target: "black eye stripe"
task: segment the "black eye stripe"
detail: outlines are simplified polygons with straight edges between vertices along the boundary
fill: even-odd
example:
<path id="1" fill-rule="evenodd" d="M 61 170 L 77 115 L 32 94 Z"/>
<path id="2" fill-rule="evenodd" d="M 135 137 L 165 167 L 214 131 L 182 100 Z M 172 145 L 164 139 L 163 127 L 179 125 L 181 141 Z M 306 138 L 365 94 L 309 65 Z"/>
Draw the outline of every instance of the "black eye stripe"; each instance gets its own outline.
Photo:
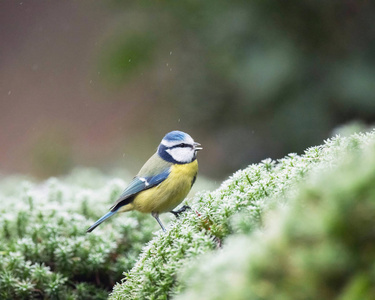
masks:
<path id="1" fill-rule="evenodd" d="M 193 148 L 193 145 L 188 144 L 184 143 L 180 143 L 182 144 L 178 144 L 171 147 L 169 147 L 169 149 L 178 148 L 185 148 L 190 147 L 188 148 Z"/>

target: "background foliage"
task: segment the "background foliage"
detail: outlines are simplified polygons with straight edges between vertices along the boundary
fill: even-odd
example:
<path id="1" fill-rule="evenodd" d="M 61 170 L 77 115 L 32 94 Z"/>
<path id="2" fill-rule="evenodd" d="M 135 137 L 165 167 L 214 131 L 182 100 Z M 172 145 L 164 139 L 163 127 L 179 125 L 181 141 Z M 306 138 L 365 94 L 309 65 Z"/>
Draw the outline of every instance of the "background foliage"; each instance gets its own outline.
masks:
<path id="1" fill-rule="evenodd" d="M 238 168 L 245 162 L 258 161 L 267 157 L 280 157 L 290 152 L 299 152 L 329 136 L 331 130 L 339 124 L 352 120 L 373 121 L 375 113 L 374 87 L 375 75 L 375 46 L 373 42 L 372 13 L 375 8 L 371 2 L 335 1 L 294 1 L 280 2 L 275 0 L 259 1 L 180 1 L 177 5 L 170 1 L 152 2 L 148 1 L 114 2 L 128 13 L 136 11 L 142 16 L 140 30 L 127 32 L 117 35 L 114 41 L 123 40 L 123 51 L 110 52 L 109 59 L 125 60 L 134 57 L 127 52 L 137 48 L 135 58 L 157 69 L 163 61 L 166 65 L 163 75 L 150 78 L 157 88 L 157 97 L 164 99 L 172 115 L 180 116 L 190 127 L 204 131 L 206 141 L 217 139 L 223 153 L 218 168 L 224 170 L 230 166 Z M 125 82 L 131 75 L 135 79 L 139 74 L 130 62 L 129 67 L 108 69 L 108 76 L 115 74 Z M 141 40 L 134 49 L 133 39 Z M 140 47 L 147 39 L 149 47 Z"/>
<path id="2" fill-rule="evenodd" d="M 2 171 L 30 172 L 42 177 L 63 173 L 78 165 L 97 166 L 105 170 L 120 165 L 136 173 L 165 133 L 174 129 L 186 130 L 206 148 L 200 155 L 202 173 L 220 180 L 253 162 L 258 162 L 268 157 L 279 158 L 291 152 L 302 153 L 304 149 L 330 136 L 333 128 L 354 120 L 373 124 L 375 113 L 375 53 L 373 25 L 374 5 L 372 1 L 282 1 L 212 1 L 182 0 L 177 5 L 172 1 L 68 1 L 58 3 L 4 1 L 0 3 L 0 27 L 7 29 L 2 31 L 0 82 L 0 126 L 7 129 L 0 132 Z"/>

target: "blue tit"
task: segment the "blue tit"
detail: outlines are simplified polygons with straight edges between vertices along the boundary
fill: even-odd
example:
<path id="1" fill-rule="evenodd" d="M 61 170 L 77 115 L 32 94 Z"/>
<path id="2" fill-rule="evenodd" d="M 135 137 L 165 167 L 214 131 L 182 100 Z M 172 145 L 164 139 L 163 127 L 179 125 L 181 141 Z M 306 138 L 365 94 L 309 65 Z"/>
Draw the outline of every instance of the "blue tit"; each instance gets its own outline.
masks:
<path id="1" fill-rule="evenodd" d="M 202 149 L 199 143 L 195 142 L 189 134 L 179 131 L 173 131 L 166 134 L 159 145 L 155 154 L 151 156 L 111 208 L 109 212 L 96 221 L 86 232 L 90 232 L 107 219 L 118 212 L 125 212 L 135 210 L 144 213 L 150 213 L 156 220 L 164 231 L 166 230 L 159 217 L 159 213 L 170 212 L 177 213 L 172 211 L 186 197 L 195 181 L 198 171 L 197 152 Z"/>

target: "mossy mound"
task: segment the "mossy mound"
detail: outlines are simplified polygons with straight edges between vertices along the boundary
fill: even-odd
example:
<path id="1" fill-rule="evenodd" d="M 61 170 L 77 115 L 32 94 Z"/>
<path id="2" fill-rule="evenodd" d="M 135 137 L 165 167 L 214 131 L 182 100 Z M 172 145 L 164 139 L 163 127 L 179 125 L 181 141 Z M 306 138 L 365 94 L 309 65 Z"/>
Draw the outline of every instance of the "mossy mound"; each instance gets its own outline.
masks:
<path id="1" fill-rule="evenodd" d="M 289 197 L 287 206 L 277 208 L 268 215 L 263 230 L 249 235 L 241 235 L 227 241 L 222 252 L 209 255 L 201 259 L 182 276 L 182 280 L 188 287 L 177 299 L 301 299 L 373 299 L 375 293 L 375 146 L 374 143 L 363 150 L 357 149 L 346 154 L 336 167 L 317 172 L 311 175 L 306 182 L 298 184 L 293 195 Z M 357 139 L 348 139 L 356 145 Z M 270 200 L 279 201 L 275 198 Z"/>
<path id="2" fill-rule="evenodd" d="M 52 178 L 41 184 L 36 184 L 29 181 L 7 178 L 0 182 L 0 299 L 106 299 L 113 285 L 122 278 L 122 273 L 133 266 L 144 244 L 152 238 L 152 232 L 158 228 L 153 219 L 140 214 L 130 214 L 119 222 L 112 220 L 96 230 L 95 234 L 86 234 L 86 228 L 103 213 L 107 211 L 110 204 L 121 191 L 125 183 L 121 180 L 110 180 L 92 170 L 83 170 L 74 172 L 65 179 Z"/>

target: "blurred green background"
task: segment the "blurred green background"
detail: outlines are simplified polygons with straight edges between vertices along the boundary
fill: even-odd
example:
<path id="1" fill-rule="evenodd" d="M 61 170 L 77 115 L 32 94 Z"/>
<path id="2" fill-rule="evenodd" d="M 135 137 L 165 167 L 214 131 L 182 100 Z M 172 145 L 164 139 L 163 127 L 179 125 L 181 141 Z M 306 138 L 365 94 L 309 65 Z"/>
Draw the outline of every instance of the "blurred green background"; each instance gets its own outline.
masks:
<path id="1" fill-rule="evenodd" d="M 236 170 L 268 157 L 279 158 L 290 152 L 302 152 L 306 147 L 322 143 L 338 125 L 354 121 L 370 124 L 375 120 L 375 5 L 370 1 L 310 1 L 242 0 L 168 1 L 0 1 L 0 170 L 3 174 L 22 173 L 42 178 L 66 173 L 75 166 L 96 166 L 104 171 L 122 167 L 135 172 L 152 153 L 166 132 L 177 129 L 190 133 L 205 148 L 200 154 L 200 170 L 205 176 L 221 179 Z"/>

